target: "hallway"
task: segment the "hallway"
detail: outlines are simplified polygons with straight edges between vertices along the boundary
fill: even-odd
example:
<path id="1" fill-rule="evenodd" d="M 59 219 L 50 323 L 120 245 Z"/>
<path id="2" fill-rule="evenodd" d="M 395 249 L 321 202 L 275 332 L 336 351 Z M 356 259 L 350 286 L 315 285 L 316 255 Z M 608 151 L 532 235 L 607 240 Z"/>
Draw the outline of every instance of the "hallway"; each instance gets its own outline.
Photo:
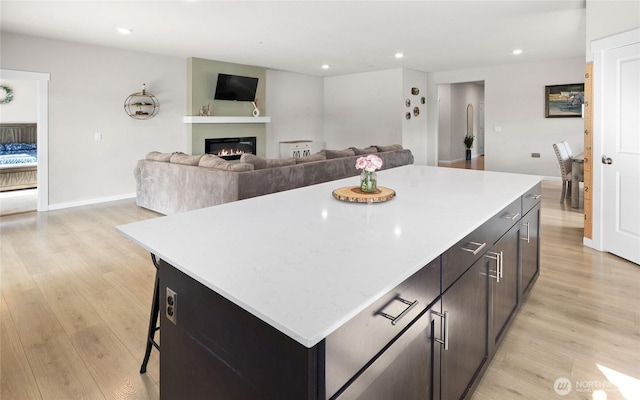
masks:
<path id="1" fill-rule="evenodd" d="M 438 164 L 439 167 L 460 168 L 463 169 L 467 169 L 484 170 L 484 154 L 470 160 L 465 160 L 449 164 L 441 163 Z"/>

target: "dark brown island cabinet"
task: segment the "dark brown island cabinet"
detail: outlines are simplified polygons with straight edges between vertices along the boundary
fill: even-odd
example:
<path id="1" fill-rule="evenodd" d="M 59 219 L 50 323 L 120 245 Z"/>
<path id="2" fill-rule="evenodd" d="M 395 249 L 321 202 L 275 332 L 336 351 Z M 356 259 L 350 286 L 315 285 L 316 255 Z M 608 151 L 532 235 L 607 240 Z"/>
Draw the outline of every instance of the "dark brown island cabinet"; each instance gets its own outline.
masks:
<path id="1" fill-rule="evenodd" d="M 409 399 L 458 399 L 470 397 L 508 330 L 521 305 L 537 279 L 540 269 L 540 187 L 539 183 L 449 249 L 311 348 L 306 347 L 165 262 L 160 262 L 160 294 L 171 290 L 179 294 L 176 323 L 168 322 L 165 306 L 161 312 L 161 400 L 186 399 L 364 399 L 368 400 Z"/>

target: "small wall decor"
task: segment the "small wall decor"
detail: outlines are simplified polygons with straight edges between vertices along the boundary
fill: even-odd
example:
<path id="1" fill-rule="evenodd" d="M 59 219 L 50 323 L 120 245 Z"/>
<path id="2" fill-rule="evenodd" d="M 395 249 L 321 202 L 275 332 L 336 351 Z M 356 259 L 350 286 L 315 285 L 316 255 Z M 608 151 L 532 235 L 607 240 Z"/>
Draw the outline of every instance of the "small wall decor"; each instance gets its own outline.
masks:
<path id="1" fill-rule="evenodd" d="M 14 96 L 13 95 L 13 90 L 8 86 L 4 85 L 0 85 L 0 104 L 7 104 L 13 101 Z M 1 93 L 4 92 L 4 95 Z"/>
<path id="2" fill-rule="evenodd" d="M 423 97 L 421 97 L 421 104 L 426 104 L 426 99 L 423 95 Z"/>
<path id="3" fill-rule="evenodd" d="M 555 85 L 545 86 L 545 118 L 557 118 L 576 117 L 580 118 L 582 115 L 582 106 L 584 103 L 584 83 L 579 83 L 575 84 Z"/>
<path id="4" fill-rule="evenodd" d="M 413 87 L 411 90 L 411 94 L 414 95 L 419 95 L 420 91 L 419 88 Z"/>
<path id="5" fill-rule="evenodd" d="M 415 106 L 417 107 L 414 107 L 413 112 L 414 116 L 417 117 L 419 116 L 420 112 L 420 111 L 419 107 Z"/>
<path id="6" fill-rule="evenodd" d="M 405 101 L 405 105 L 406 107 L 410 107 L 411 105 L 411 101 L 410 99 L 406 99 Z"/>
<path id="7" fill-rule="evenodd" d="M 159 110 L 159 102 L 155 96 L 146 92 L 146 84 L 143 83 L 141 92 L 131 94 L 125 99 L 124 106 L 125 112 L 131 117 L 135 119 L 140 119 L 142 120 L 151 118 L 157 114 Z"/>
<path id="8" fill-rule="evenodd" d="M 406 112 L 405 117 L 408 121 L 409 120 L 411 119 L 411 114 L 410 112 Z"/>

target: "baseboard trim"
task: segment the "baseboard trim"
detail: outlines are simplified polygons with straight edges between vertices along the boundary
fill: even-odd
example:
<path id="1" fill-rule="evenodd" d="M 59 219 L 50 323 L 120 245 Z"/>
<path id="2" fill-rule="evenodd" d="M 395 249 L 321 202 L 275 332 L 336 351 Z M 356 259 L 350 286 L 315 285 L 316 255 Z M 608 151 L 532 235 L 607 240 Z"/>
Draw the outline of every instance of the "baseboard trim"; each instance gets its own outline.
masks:
<path id="1" fill-rule="evenodd" d="M 62 203 L 54 204 L 50 204 L 47 211 L 63 209 L 76 207 L 96 204 L 114 201 L 129 199 L 137 197 L 135 193 L 125 194 L 119 195 L 100 198 L 97 198 L 79 201 Z"/>

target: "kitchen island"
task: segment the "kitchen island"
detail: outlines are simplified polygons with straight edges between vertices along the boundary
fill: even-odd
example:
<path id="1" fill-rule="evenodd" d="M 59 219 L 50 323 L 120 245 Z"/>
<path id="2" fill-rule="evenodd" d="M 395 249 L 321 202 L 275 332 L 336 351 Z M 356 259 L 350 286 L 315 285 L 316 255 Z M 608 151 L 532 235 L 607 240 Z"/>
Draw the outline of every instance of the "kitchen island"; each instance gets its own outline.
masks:
<path id="1" fill-rule="evenodd" d="M 428 353 L 428 361 L 420 359 L 399 363 L 415 366 L 403 386 L 432 398 L 456 398 L 470 393 L 539 271 L 537 258 L 526 271 L 520 255 L 537 256 L 538 244 L 540 177 L 535 176 L 410 165 L 378 172 L 379 184 L 395 190 L 396 197 L 383 203 L 366 204 L 342 202 L 331 197 L 334 189 L 358 184 L 355 177 L 116 227 L 119 231 L 160 258 L 161 323 L 161 398 L 190 398 L 372 398 L 369 392 L 386 375 L 401 372 L 395 362 L 402 355 L 418 354 L 413 345 Z M 453 344 L 471 345 L 455 329 L 462 319 L 466 300 L 478 327 L 477 346 L 465 349 L 458 358 Z M 165 293 L 176 293 L 175 320 L 166 318 Z M 516 304 L 509 308 L 496 301 L 503 285 Z M 456 374 L 461 386 L 447 383 L 447 373 Z M 516 237 L 502 249 L 494 249 L 505 237 Z M 536 245 L 533 251 L 520 248 L 526 236 L 526 243 Z M 479 365 L 468 365 L 475 351 Z M 505 321 L 497 323 L 494 316 L 504 314 Z M 384 399 L 382 387 L 374 392 Z M 533 221 L 525 220 L 525 215 L 535 215 Z"/>

